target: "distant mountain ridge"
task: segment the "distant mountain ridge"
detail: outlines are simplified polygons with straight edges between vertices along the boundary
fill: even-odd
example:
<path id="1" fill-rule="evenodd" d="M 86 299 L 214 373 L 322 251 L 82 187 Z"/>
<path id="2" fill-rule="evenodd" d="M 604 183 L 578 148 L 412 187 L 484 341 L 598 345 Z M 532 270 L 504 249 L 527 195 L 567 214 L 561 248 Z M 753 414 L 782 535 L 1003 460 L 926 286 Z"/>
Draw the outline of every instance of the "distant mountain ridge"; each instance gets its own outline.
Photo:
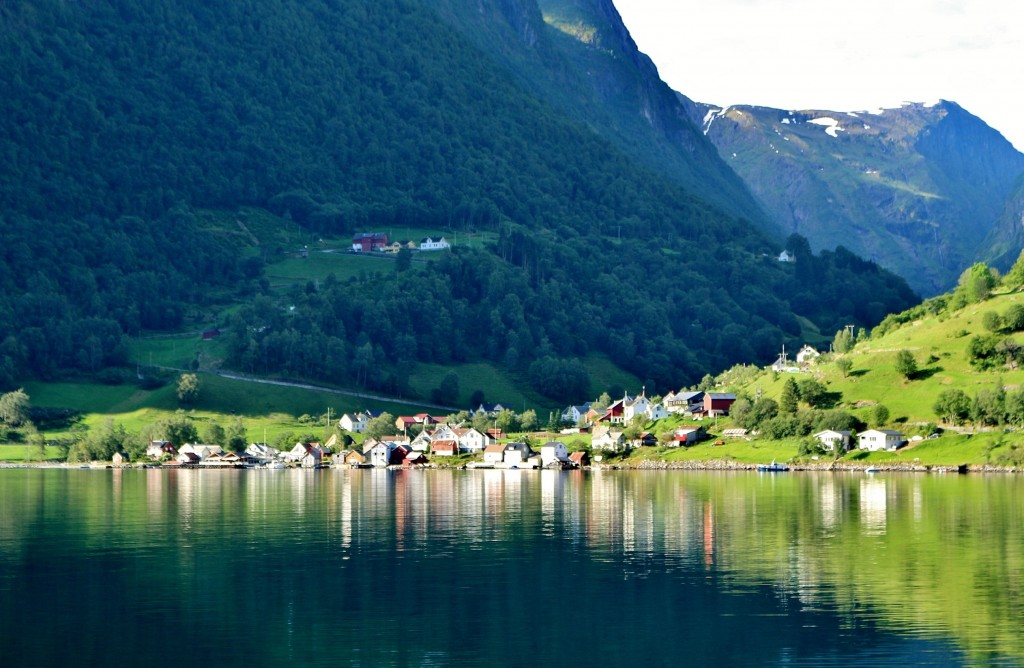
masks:
<path id="1" fill-rule="evenodd" d="M 1024 172 L 1024 157 L 1001 134 L 953 102 L 941 101 L 935 104 L 909 103 L 900 108 L 857 113 L 816 110 L 793 111 L 753 106 L 718 107 L 699 103 L 688 103 L 690 114 L 785 232 L 797 232 L 810 240 L 813 248 L 832 248 L 839 244 L 903 276 L 917 291 L 930 296 L 951 287 L 962 270 L 976 260 L 989 257 L 998 238 L 989 238 L 1018 177 Z"/>

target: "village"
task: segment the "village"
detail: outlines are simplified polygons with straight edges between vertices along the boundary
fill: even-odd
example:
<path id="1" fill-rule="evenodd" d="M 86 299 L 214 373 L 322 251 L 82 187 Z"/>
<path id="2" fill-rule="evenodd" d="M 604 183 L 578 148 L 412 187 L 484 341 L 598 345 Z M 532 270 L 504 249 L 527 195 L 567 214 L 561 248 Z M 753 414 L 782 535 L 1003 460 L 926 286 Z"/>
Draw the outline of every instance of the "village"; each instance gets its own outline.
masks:
<path id="1" fill-rule="evenodd" d="M 336 421 L 337 432 L 324 442 L 298 442 L 290 450 L 281 450 L 264 443 L 252 443 L 242 452 L 224 451 L 220 446 L 205 444 L 175 444 L 165 441 L 152 441 L 146 451 L 147 462 L 169 467 L 206 468 L 339 468 L 460 466 L 465 468 L 556 469 L 585 468 L 641 448 L 686 448 L 714 438 L 713 445 L 724 445 L 730 440 L 755 438 L 758 431 L 728 425 L 718 432 L 718 419 L 728 417 L 737 397 L 732 393 L 685 389 L 650 398 L 643 387 L 639 394 L 612 399 L 606 394 L 594 401 L 566 407 L 557 415 L 558 431 L 525 430 L 509 435 L 499 425 L 515 418 L 515 412 L 501 404 L 481 404 L 453 415 L 439 416 L 422 413 L 395 416 L 370 409 L 344 414 Z M 905 443 L 902 432 L 889 429 L 867 429 L 855 435 L 849 430 L 826 429 L 812 435 L 822 452 L 840 455 L 855 446 L 865 451 L 895 450 Z M 820 353 L 805 345 L 791 365 L 784 350 L 770 368 L 775 373 L 806 373 Z M 115 466 L 129 465 L 128 455 L 117 452 L 113 462 Z M 671 419 L 668 427 L 658 427 Z"/>

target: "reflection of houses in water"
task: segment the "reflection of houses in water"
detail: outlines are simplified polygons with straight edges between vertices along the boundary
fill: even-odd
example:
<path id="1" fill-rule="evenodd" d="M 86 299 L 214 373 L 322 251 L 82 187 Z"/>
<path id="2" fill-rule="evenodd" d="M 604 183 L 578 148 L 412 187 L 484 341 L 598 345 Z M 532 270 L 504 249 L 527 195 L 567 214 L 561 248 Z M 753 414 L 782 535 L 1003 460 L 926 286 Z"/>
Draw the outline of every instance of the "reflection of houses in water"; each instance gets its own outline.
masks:
<path id="1" fill-rule="evenodd" d="M 624 495 L 622 499 L 621 508 L 622 522 L 622 551 L 627 554 L 635 551 L 636 547 L 635 540 L 636 529 L 635 522 L 635 500 L 633 495 Z"/>
<path id="2" fill-rule="evenodd" d="M 407 526 L 406 518 L 409 513 L 407 491 L 407 471 L 403 470 L 387 471 L 393 479 L 393 500 L 395 548 L 398 552 L 404 551 L 405 543 L 405 534 Z"/>
<path id="3" fill-rule="evenodd" d="M 840 509 L 840 504 L 837 500 L 837 488 L 834 478 L 829 477 L 822 481 L 819 491 L 819 498 L 822 527 L 835 532 L 839 525 Z"/>
<path id="4" fill-rule="evenodd" d="M 549 470 L 543 470 L 539 472 L 541 484 L 541 514 L 542 526 L 546 535 L 552 535 L 556 524 L 562 517 L 562 506 L 559 502 L 563 498 L 564 476 L 561 471 Z"/>
<path id="5" fill-rule="evenodd" d="M 146 502 L 148 514 L 155 518 L 159 518 L 166 512 L 164 484 L 165 479 L 168 474 L 158 469 L 146 469 Z"/>
<path id="6" fill-rule="evenodd" d="M 884 534 L 886 529 L 887 497 L 886 481 L 882 479 L 863 479 L 860 484 L 860 521 L 869 534 Z"/>
<path id="7" fill-rule="evenodd" d="M 706 567 L 711 567 L 714 562 L 714 524 L 713 507 L 710 501 L 704 503 L 703 524 L 703 547 L 704 563 Z"/>
<path id="8" fill-rule="evenodd" d="M 341 545 L 343 549 L 348 549 L 352 546 L 354 529 L 354 518 L 356 517 L 353 507 L 353 479 L 349 476 L 345 476 L 340 495 L 340 503 L 341 507 L 338 514 L 340 526 L 340 531 Z"/>
<path id="9" fill-rule="evenodd" d="M 504 471 L 493 469 L 478 472 L 483 474 L 483 490 L 485 501 L 486 517 L 500 517 L 503 511 L 504 499 Z"/>
<path id="10" fill-rule="evenodd" d="M 622 532 L 622 514 L 620 510 L 622 495 L 618 486 L 623 478 L 610 473 L 600 472 L 591 477 L 590 497 L 587 503 L 588 545 L 593 549 L 605 549 L 616 548 L 621 544 Z"/>

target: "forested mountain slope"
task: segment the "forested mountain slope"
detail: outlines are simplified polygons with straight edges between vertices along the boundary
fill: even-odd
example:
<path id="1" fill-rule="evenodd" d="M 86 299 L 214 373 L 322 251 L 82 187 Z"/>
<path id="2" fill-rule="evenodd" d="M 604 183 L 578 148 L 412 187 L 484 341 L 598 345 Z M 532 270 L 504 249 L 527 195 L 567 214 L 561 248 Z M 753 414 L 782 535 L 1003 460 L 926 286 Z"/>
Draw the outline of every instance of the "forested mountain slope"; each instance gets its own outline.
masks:
<path id="1" fill-rule="evenodd" d="M 978 258 L 989 259 L 992 242 L 983 242 L 994 226 L 1015 181 L 1024 171 L 1024 157 L 996 131 L 954 103 L 943 101 L 933 105 L 907 104 L 900 108 L 853 113 L 812 110 L 792 111 L 739 105 L 725 109 L 704 105 L 692 105 L 693 118 L 700 118 L 710 139 L 786 232 L 796 232 L 808 238 L 814 248 L 831 248 L 840 244 L 904 277 L 918 291 L 928 296 L 949 289 L 963 270 Z M 1011 249 L 1009 263 L 1017 256 Z"/>
<path id="2" fill-rule="evenodd" d="M 656 384 L 675 385 L 732 362 L 762 358 L 802 331 L 800 316 L 827 332 L 849 322 L 868 325 L 916 300 L 904 283 L 845 252 L 803 255 L 795 267 L 773 261 L 778 247 L 721 200 L 710 179 L 660 175 L 639 152 L 631 151 L 524 83 L 509 61 L 483 50 L 432 3 L 410 0 L 174 2 L 41 2 L 0 5 L 0 155 L 1 331 L 3 384 L 31 375 L 50 377 L 124 362 L 125 335 L 187 326 L 194 304 L 243 302 L 227 329 L 231 363 L 247 369 L 400 390 L 411 363 L 486 359 L 521 371 L 552 397 L 571 394 L 579 377 L 578 357 L 596 351 Z M 489 249 L 457 248 L 431 263 L 280 294 L 258 281 L 270 249 L 248 247 L 199 223 L 203 209 L 230 211 L 253 205 L 289 217 L 314 234 L 341 236 L 391 226 L 491 232 L 496 240 Z M 486 17 L 514 0 L 480 1 Z M 582 79 L 572 60 L 562 60 L 570 78 Z M 563 35 L 541 21 L 536 31 Z"/>

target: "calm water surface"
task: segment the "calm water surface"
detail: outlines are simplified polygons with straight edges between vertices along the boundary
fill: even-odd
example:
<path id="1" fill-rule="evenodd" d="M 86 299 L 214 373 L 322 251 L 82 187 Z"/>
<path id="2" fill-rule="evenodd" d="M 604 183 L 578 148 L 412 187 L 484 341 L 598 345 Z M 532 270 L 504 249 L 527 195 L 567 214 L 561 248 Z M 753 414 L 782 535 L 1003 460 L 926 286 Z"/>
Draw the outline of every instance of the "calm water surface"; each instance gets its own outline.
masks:
<path id="1" fill-rule="evenodd" d="M 572 666 L 763 665 L 767 666 L 1024 665 L 1024 485 L 1019 477 L 646 472 L 422 471 L 218 471 L 0 470 L 0 666 Z"/>

